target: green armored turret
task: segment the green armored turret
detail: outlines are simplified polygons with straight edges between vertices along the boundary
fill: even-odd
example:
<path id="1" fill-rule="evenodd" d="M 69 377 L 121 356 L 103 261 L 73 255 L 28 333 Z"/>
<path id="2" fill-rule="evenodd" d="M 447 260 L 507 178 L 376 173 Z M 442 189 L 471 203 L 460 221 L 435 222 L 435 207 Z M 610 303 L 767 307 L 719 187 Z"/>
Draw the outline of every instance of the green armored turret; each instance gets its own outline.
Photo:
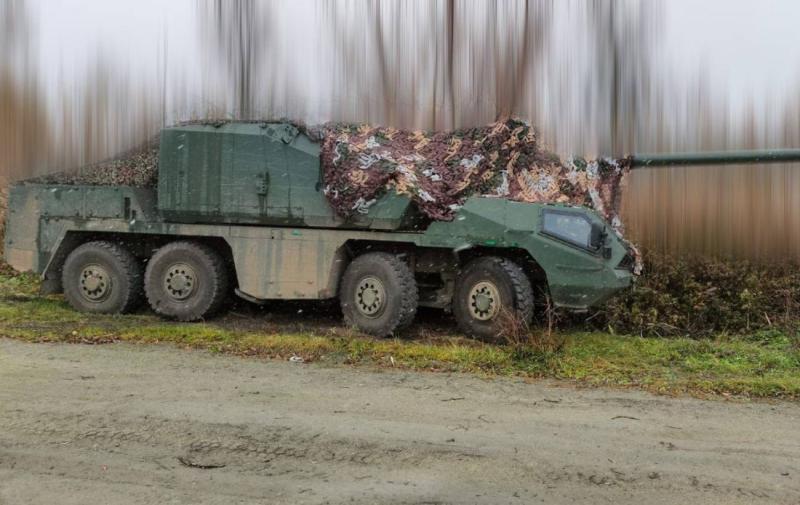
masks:
<path id="1" fill-rule="evenodd" d="M 229 123 L 221 126 L 205 125 L 190 125 L 166 129 L 162 131 L 158 186 L 158 206 L 165 218 L 175 222 L 188 223 L 215 223 L 305 226 L 334 228 L 347 227 L 393 230 L 410 221 L 413 214 L 409 199 L 392 194 L 385 195 L 366 215 L 359 215 L 346 221 L 335 214 L 321 190 L 320 147 L 290 123 Z"/>

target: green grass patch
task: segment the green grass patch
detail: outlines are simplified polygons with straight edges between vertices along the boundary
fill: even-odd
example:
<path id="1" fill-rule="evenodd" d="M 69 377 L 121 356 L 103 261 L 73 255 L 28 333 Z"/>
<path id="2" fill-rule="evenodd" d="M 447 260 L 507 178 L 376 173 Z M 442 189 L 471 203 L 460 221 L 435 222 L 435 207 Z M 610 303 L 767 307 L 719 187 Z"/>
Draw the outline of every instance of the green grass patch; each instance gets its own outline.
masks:
<path id="1" fill-rule="evenodd" d="M 800 398 L 800 347 L 797 335 L 769 329 L 742 336 L 720 335 L 702 339 L 680 338 L 647 338 L 595 332 L 574 332 L 563 335 L 563 346 L 520 345 L 499 345 L 473 341 L 459 336 L 436 333 L 408 339 L 373 339 L 336 326 L 289 330 L 266 321 L 261 325 L 257 316 L 244 327 L 223 320 L 192 324 L 166 322 L 146 313 L 128 316 L 92 316 L 72 311 L 59 296 L 37 297 L 38 281 L 32 276 L 0 273 L 0 336 L 35 342 L 69 342 L 95 344 L 119 341 L 144 344 L 161 343 L 240 355 L 285 359 L 294 356 L 321 363 L 375 366 L 415 370 L 464 372 L 495 376 L 513 376 L 566 379 L 582 385 L 638 388 L 662 394 L 688 394 L 700 396 L 727 395 L 754 397 Z"/>

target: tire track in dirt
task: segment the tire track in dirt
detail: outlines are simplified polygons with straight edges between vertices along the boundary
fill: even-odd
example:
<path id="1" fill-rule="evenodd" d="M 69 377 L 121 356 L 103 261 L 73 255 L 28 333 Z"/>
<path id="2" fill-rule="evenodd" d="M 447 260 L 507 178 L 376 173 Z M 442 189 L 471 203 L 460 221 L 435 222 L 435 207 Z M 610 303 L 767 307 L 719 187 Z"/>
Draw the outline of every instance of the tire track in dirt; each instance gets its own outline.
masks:
<path id="1" fill-rule="evenodd" d="M 0 505 L 98 502 L 131 505 L 158 503 L 287 503 L 514 503 L 783 504 L 797 505 L 800 494 L 800 447 L 796 442 L 800 406 L 789 403 L 731 403 L 657 397 L 634 392 L 576 390 L 508 380 L 484 380 L 462 375 L 380 372 L 252 360 L 156 346 L 107 345 L 99 346 L 29 344 L 0 340 Z"/>
<path id="2" fill-rule="evenodd" d="M 322 432 L 311 432 L 285 425 L 265 426 L 254 429 L 244 425 L 187 423 L 164 418 L 128 419 L 115 416 L 94 416 L 83 414 L 66 415 L 50 412 L 27 413 L 19 410 L 0 414 L 0 422 L 6 434 L 0 434 L 0 439 L 10 442 L 24 435 L 41 443 L 57 446 L 68 444 L 77 447 L 107 448 L 112 446 L 124 450 L 126 445 L 143 446 L 187 458 L 201 466 L 210 461 L 226 466 L 236 466 L 244 470 L 258 470 L 285 460 L 300 460 L 310 462 L 345 464 L 359 466 L 370 465 L 415 466 L 432 462 L 441 463 L 475 460 L 482 457 L 476 450 L 420 444 L 410 445 L 401 443 L 388 445 L 357 439 L 334 438 Z"/>

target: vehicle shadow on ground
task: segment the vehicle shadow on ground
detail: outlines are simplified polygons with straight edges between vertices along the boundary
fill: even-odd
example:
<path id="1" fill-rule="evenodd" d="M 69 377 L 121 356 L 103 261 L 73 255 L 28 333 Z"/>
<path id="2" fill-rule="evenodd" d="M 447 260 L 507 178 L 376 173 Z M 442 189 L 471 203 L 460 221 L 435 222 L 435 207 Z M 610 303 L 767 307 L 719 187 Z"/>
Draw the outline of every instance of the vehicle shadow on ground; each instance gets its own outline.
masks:
<path id="1" fill-rule="evenodd" d="M 357 331 L 346 326 L 338 302 L 334 301 L 271 301 L 263 305 L 254 304 L 238 299 L 232 303 L 227 310 L 207 323 L 234 331 L 251 331 L 275 333 L 312 333 L 324 335 L 345 336 L 351 335 Z M 426 308 L 419 308 L 413 324 L 401 332 L 398 336 L 405 339 L 425 339 L 458 336 L 460 332 L 452 315 L 442 310 Z"/>
<path id="2" fill-rule="evenodd" d="M 76 313 L 75 327 L 88 325 L 113 331 L 140 325 L 149 326 L 155 323 L 164 325 L 207 324 L 227 331 L 243 333 L 280 334 L 305 334 L 334 337 L 368 336 L 346 325 L 337 300 L 320 301 L 316 300 L 288 301 L 278 300 L 261 305 L 234 298 L 218 315 L 196 323 L 186 323 L 158 318 L 144 302 L 131 314 L 120 316 L 89 315 Z M 426 340 L 463 338 L 452 315 L 437 309 L 419 308 L 412 325 L 398 333 L 395 337 L 412 340 Z M 41 302 L 57 304 L 36 310 L 66 310 L 72 312 L 62 295 L 43 296 L 35 294 L 12 295 L 0 295 L 0 305 L 15 306 L 24 306 Z M 49 331 L 64 328 L 64 320 L 46 317 L 23 321 L 15 321 L 16 328 L 32 331 Z"/>

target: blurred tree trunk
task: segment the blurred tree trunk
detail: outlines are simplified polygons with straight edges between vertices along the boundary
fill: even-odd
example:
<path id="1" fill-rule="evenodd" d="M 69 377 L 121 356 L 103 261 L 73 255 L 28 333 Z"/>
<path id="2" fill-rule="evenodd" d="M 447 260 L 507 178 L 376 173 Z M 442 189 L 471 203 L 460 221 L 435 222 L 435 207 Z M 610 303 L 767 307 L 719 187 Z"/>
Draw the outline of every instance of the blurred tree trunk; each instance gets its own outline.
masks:
<path id="1" fill-rule="evenodd" d="M 34 38 L 33 28 L 29 16 L 27 3 L 22 0 L 4 0 L 0 5 L 0 154 L 0 179 L 14 179 L 21 178 L 33 173 L 39 163 L 45 159 L 48 146 L 48 123 L 34 64 L 34 52 L 31 42 Z"/>
<path id="2" fill-rule="evenodd" d="M 654 20 L 658 19 L 657 12 L 662 8 L 659 2 L 620 0 L 592 0 L 588 7 L 593 44 L 595 54 L 593 65 L 597 77 L 587 79 L 588 93 L 595 96 L 597 101 L 595 108 L 598 115 L 594 123 L 597 133 L 599 152 L 619 156 L 631 153 L 635 148 L 642 129 L 646 127 L 642 104 L 643 95 L 648 94 L 655 74 L 652 64 L 654 59 L 652 52 L 653 44 Z"/>
<path id="3" fill-rule="evenodd" d="M 201 35 L 207 38 L 207 49 L 212 56 L 211 67 L 225 70 L 229 86 L 227 93 L 232 99 L 234 117 L 238 119 L 256 119 L 259 114 L 256 105 L 259 95 L 255 90 L 272 88 L 273 83 L 259 81 L 265 73 L 269 48 L 269 38 L 270 30 L 268 14 L 273 4 L 251 0 L 213 0 L 209 2 L 200 0 L 198 6 L 201 16 Z"/>

